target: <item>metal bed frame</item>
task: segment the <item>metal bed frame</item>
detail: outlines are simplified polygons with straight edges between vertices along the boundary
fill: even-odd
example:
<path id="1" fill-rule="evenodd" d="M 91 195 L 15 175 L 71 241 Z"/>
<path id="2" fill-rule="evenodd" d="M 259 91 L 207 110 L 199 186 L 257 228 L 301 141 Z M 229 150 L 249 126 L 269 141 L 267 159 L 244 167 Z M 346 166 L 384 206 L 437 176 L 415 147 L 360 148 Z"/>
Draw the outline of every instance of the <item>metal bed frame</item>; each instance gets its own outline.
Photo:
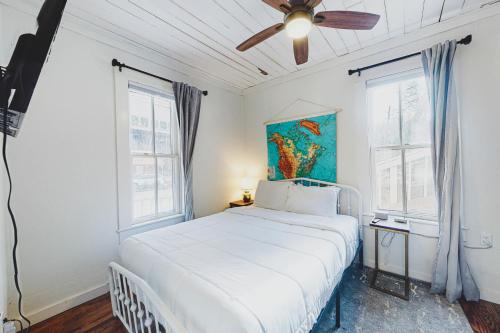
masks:
<path id="1" fill-rule="evenodd" d="M 151 287 L 141 278 L 115 262 L 109 264 L 109 283 L 113 315 L 119 318 L 129 333 L 189 333 Z M 359 226 L 359 241 L 356 253 L 359 259 L 359 264 L 363 266 L 363 255 L 361 235 L 362 227 L 362 201 L 360 192 L 356 188 L 346 185 L 333 183 L 304 178 L 282 180 L 308 186 L 324 187 L 329 186 L 335 186 L 341 188 L 337 204 L 337 211 L 342 214 L 349 215 L 357 218 Z M 334 303 L 336 308 L 336 320 L 335 329 L 340 328 L 340 290 L 346 275 L 346 268 L 340 281 L 334 289 L 329 300 L 320 313 L 310 333 L 316 333 L 319 328 L 319 324 L 325 315 L 329 313 Z M 355 258 L 350 266 L 354 266 Z M 353 200 L 355 207 L 352 206 Z"/>

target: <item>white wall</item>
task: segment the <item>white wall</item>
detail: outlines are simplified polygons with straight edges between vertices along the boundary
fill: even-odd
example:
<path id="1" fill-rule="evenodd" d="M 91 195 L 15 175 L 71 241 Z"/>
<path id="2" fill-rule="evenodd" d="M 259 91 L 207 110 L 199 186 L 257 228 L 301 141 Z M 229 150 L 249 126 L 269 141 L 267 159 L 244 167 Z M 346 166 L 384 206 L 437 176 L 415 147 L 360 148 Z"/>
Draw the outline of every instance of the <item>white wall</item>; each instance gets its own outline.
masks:
<path id="1" fill-rule="evenodd" d="M 378 46 L 374 55 L 355 60 L 341 60 L 337 63 L 318 65 L 313 69 L 246 90 L 244 106 L 245 112 L 246 151 L 250 172 L 257 178 L 266 178 L 267 148 L 264 122 L 276 117 L 276 113 L 298 98 L 343 109 L 338 115 L 338 182 L 356 186 L 362 191 L 365 202 L 366 224 L 371 213 L 370 201 L 371 197 L 370 166 L 364 89 L 366 80 L 419 67 L 421 67 L 419 57 L 362 73 L 361 77 L 347 75 L 347 69 L 360 67 L 417 51 L 448 38 L 460 38 L 471 32 L 473 36 L 473 43 L 469 46 L 459 48 L 456 67 L 459 84 L 459 93 L 462 110 L 465 204 L 465 221 L 472 229 L 467 236 L 472 245 L 479 245 L 479 232 L 484 231 L 492 233 L 497 244 L 489 250 L 468 250 L 467 254 L 474 274 L 481 290 L 482 298 L 500 303 L 500 252 L 498 246 L 500 231 L 496 207 L 500 198 L 500 179 L 497 174 L 500 169 L 500 157 L 498 153 L 500 144 L 498 90 L 500 83 L 500 18 L 496 16 L 453 30 L 422 39 L 415 38 L 415 42 L 391 49 L 391 41 Z M 425 223 L 413 223 L 413 231 L 422 235 L 412 235 L 410 241 L 410 276 L 429 281 L 431 277 L 438 230 L 437 226 Z M 388 250 L 380 253 L 382 267 L 403 273 L 403 248 L 401 239 L 396 239 Z M 373 232 L 365 227 L 365 264 L 374 265 Z M 305 115 L 317 109 L 304 107 L 301 112 L 294 111 L 290 116 Z"/>
<path id="2" fill-rule="evenodd" d="M 44 68 L 22 129 L 18 138 L 10 142 L 10 158 L 15 185 L 13 204 L 18 220 L 20 237 L 19 260 L 22 285 L 25 296 L 25 311 L 34 321 L 38 321 L 106 291 L 106 265 L 117 257 L 118 246 L 117 223 L 117 201 L 114 100 L 114 80 L 111 59 L 115 57 L 128 64 L 177 80 L 185 80 L 209 91 L 209 95 L 203 99 L 199 130 L 194 158 L 194 181 L 195 213 L 201 216 L 221 210 L 240 193 L 238 186 L 241 169 L 243 137 L 243 115 L 240 95 L 203 81 L 193 80 L 167 71 L 161 64 L 164 59 L 155 59 L 155 63 L 145 60 L 148 51 L 139 52 L 140 57 L 132 55 L 125 46 L 117 48 L 96 41 L 66 27 L 69 23 L 60 30 L 49 61 Z M 19 33 L 34 30 L 35 17 L 4 7 L 5 17 L 0 24 L 7 37 L 2 46 L 10 54 Z M 10 311 L 14 315 L 14 292 L 10 290 Z"/>

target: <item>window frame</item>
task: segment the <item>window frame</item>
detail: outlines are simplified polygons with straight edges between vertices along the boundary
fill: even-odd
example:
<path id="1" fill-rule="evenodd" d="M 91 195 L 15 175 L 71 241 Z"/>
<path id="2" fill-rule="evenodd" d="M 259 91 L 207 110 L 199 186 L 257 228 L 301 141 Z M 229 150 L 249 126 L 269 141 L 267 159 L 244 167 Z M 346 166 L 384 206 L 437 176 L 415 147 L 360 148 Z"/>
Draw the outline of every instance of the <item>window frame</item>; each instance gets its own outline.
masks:
<path id="1" fill-rule="evenodd" d="M 133 153 L 130 144 L 130 125 L 129 92 L 131 87 L 141 89 L 155 93 L 159 95 L 174 99 L 172 85 L 161 80 L 130 71 L 120 72 L 115 68 L 115 112 L 117 183 L 118 211 L 118 232 L 128 232 L 133 229 L 148 228 L 152 224 L 167 225 L 184 221 L 184 198 L 182 194 L 184 190 L 184 177 L 182 167 L 182 153 L 180 147 L 179 126 L 170 126 L 176 134 L 171 136 L 174 149 L 170 154 L 160 154 L 155 151 L 156 131 L 154 111 L 154 99 L 152 99 L 153 143 L 153 153 Z M 133 157 L 146 157 L 154 159 L 155 171 L 155 214 L 146 217 L 134 218 L 133 205 Z M 174 207 L 174 211 L 162 214 L 158 212 L 158 158 L 173 158 L 177 160 L 173 165 L 175 169 L 173 177 L 177 187 L 173 194 L 177 196 L 178 207 Z M 178 124 L 177 113 L 173 112 L 171 119 L 171 124 Z"/>
<path id="2" fill-rule="evenodd" d="M 170 118 L 171 130 L 170 135 L 172 152 L 170 154 L 157 152 L 156 148 L 157 144 L 157 130 L 155 112 L 155 96 L 163 97 L 168 99 L 175 105 L 175 98 L 173 93 L 168 93 L 133 81 L 129 81 L 129 96 L 132 91 L 145 94 L 151 97 L 152 123 L 152 153 L 142 152 L 144 153 L 130 151 L 131 159 L 144 157 L 154 159 L 155 175 L 155 213 L 147 216 L 133 219 L 133 224 L 140 224 L 146 222 L 176 215 L 183 213 L 183 206 L 181 192 L 181 175 L 180 177 L 181 164 L 180 160 L 181 158 L 179 142 L 179 127 L 171 124 L 178 124 L 175 110 L 171 113 Z M 173 193 L 174 197 L 174 209 L 170 212 L 159 212 L 159 198 L 158 194 L 159 186 L 158 159 L 173 159 L 177 162 L 172 163 L 174 170 L 173 180 L 175 184 Z"/>
<path id="3" fill-rule="evenodd" d="M 366 103 L 369 117 L 369 132 L 370 172 L 372 195 L 372 211 L 386 213 L 392 215 L 397 215 L 415 219 L 437 222 L 438 218 L 437 213 L 437 205 L 435 214 L 431 214 L 416 210 L 408 210 L 407 175 L 406 154 L 408 150 L 419 149 L 431 149 L 431 143 L 427 144 L 403 144 L 403 119 L 401 94 L 399 94 L 399 140 L 399 144 L 395 145 L 376 145 L 372 143 L 373 123 L 373 116 L 372 107 L 368 102 L 368 90 L 372 87 L 388 84 L 419 77 L 424 76 L 423 67 L 410 70 L 389 75 L 365 81 L 366 87 Z M 395 210 L 380 208 L 378 206 L 376 166 L 376 151 L 388 151 L 395 150 L 401 152 L 402 186 L 402 210 Z"/>

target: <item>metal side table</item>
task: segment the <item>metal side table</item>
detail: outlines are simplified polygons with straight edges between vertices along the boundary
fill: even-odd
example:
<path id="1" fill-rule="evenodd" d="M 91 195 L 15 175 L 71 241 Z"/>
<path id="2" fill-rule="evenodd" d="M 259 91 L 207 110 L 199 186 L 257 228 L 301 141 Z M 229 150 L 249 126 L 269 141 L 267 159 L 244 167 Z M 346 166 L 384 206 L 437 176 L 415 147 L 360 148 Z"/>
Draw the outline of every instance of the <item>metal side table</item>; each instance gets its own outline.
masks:
<path id="1" fill-rule="evenodd" d="M 410 229 L 409 222 L 403 223 L 394 222 L 394 218 L 390 218 L 389 220 L 381 220 L 377 221 L 375 220 L 370 223 L 370 228 L 374 229 L 375 233 L 375 269 L 371 280 L 370 287 L 391 295 L 401 298 L 405 300 L 409 300 L 409 291 L 410 287 L 409 274 L 409 262 L 408 258 L 409 240 Z M 379 230 L 380 231 L 389 232 L 403 235 L 405 244 L 405 276 L 379 269 L 379 263 L 378 252 L 379 246 Z M 377 277 L 379 273 L 391 276 L 403 280 L 405 284 L 404 294 L 400 294 L 377 285 L 376 284 Z"/>

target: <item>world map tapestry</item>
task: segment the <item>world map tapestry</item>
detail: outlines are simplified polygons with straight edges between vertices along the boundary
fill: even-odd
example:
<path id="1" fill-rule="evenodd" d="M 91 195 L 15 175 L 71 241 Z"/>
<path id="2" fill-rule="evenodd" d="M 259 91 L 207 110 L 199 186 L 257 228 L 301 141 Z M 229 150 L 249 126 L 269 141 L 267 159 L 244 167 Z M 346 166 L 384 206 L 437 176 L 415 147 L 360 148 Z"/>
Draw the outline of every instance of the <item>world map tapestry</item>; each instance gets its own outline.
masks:
<path id="1" fill-rule="evenodd" d="M 330 182 L 336 182 L 337 174 L 337 168 L 336 161 L 337 157 L 336 122 L 336 114 L 327 115 L 308 118 L 267 125 L 268 161 L 268 180 L 277 180 L 303 177 Z"/>

